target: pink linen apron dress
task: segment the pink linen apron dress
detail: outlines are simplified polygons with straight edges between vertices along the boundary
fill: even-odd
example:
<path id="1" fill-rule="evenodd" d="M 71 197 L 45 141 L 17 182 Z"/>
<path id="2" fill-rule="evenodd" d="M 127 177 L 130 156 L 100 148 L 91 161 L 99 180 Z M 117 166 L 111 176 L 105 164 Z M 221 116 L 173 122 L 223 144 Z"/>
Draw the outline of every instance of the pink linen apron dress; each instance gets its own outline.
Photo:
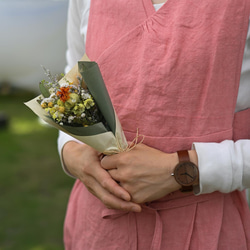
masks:
<path id="1" fill-rule="evenodd" d="M 112 100 L 128 140 L 132 140 L 136 134 L 136 129 L 145 136 L 144 143 L 168 153 L 184 149 L 190 149 L 193 142 L 219 142 L 228 139 L 250 138 L 250 110 L 243 111 L 234 116 L 243 53 L 247 31 L 250 5 L 250 0 L 168 0 L 159 11 L 155 12 L 151 0 L 92 0 L 91 4 L 87 37 L 87 55 L 99 65 Z M 244 193 L 237 191 L 227 194 L 216 192 L 209 194 L 196 196 L 190 193 L 184 194 L 178 191 L 168 195 L 160 200 L 145 204 L 141 213 L 129 213 L 108 209 L 77 180 L 71 194 L 65 221 L 64 236 L 65 248 L 73 250 L 115 250 L 183 250 L 187 249 L 200 250 L 241 250 L 250 249 L 250 216 Z"/>

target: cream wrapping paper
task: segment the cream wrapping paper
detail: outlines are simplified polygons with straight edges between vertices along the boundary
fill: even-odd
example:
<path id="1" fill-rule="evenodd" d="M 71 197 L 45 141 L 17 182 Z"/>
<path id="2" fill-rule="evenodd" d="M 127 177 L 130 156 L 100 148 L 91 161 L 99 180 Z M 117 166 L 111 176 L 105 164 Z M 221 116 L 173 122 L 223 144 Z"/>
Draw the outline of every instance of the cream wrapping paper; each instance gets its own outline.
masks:
<path id="1" fill-rule="evenodd" d="M 83 80 L 98 106 L 107 123 L 109 128 L 102 123 L 101 122 L 87 127 L 76 127 L 65 125 L 60 125 L 53 120 L 38 102 L 38 99 L 42 97 L 42 94 L 29 101 L 24 103 L 27 106 L 38 116 L 44 121 L 53 127 L 64 132 L 82 142 L 92 147 L 102 153 L 108 155 L 128 150 L 128 144 L 118 118 L 112 104 L 105 85 L 102 78 L 98 65 L 94 62 L 89 61 L 89 60 L 85 54 L 81 59 L 59 82 L 61 84 L 65 83 L 66 80 L 75 83 L 77 82 L 77 76 L 82 76 Z"/>

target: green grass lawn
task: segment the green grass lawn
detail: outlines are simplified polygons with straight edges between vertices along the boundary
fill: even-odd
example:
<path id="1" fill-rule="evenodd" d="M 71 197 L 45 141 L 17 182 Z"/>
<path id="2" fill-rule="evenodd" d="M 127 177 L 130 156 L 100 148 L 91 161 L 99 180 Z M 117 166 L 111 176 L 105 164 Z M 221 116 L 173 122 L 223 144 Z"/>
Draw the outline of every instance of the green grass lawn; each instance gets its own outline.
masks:
<path id="1" fill-rule="evenodd" d="M 0 213 L 0 250 L 51 250 L 63 249 L 62 235 L 63 231 L 63 223 L 69 194 L 74 180 L 63 173 L 58 155 L 56 142 L 58 131 L 55 129 L 47 126 L 41 125 L 36 115 L 22 103 L 36 96 L 35 94 L 31 94 L 16 90 L 15 92 L 7 95 L 0 95 L 0 113 L 3 112 L 9 115 L 9 126 L 6 128 L 0 128 Z"/>
<path id="2" fill-rule="evenodd" d="M 0 111 L 9 115 L 9 126 L 6 128 L 0 128 L 0 250 L 59 250 L 63 249 L 62 235 L 63 231 L 63 223 L 68 199 L 74 180 L 66 175 L 61 168 L 60 161 L 58 156 L 56 143 L 58 131 L 55 129 L 47 126 L 41 125 L 36 115 L 22 103 L 36 96 L 35 94 L 16 91 L 8 95 L 0 95 Z"/>

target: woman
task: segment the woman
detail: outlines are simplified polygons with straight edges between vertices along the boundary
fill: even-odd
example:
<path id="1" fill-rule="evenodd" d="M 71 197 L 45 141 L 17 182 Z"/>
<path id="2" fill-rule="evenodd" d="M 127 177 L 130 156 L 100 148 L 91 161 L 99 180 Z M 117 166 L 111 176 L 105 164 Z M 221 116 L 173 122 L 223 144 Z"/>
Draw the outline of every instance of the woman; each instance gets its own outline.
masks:
<path id="1" fill-rule="evenodd" d="M 250 249 L 250 220 L 248 207 L 243 189 L 250 187 L 250 134 L 249 130 L 250 112 L 250 103 L 246 95 L 249 90 L 244 74 L 245 67 L 243 62 L 241 81 L 239 89 L 242 62 L 248 27 L 250 4 L 247 0 L 233 1 L 193 1 L 155 1 L 147 0 L 133 1 L 98 0 L 84 1 L 70 1 L 68 23 L 68 49 L 67 54 L 68 70 L 86 53 L 90 59 L 98 63 L 112 101 L 128 140 L 132 141 L 135 137 L 137 127 L 144 136 L 144 142 L 128 152 L 106 157 L 101 160 L 97 151 L 60 132 L 58 143 L 65 171 L 77 179 L 70 198 L 65 223 L 65 249 L 235 249 Z M 187 187 L 194 192 L 183 192 L 182 183 L 176 179 L 176 167 L 183 156 L 180 151 L 188 152 L 185 162 L 195 168 L 198 166 L 199 174 L 191 177 L 196 179 Z M 190 173 L 185 171 L 179 174 L 187 179 Z"/>

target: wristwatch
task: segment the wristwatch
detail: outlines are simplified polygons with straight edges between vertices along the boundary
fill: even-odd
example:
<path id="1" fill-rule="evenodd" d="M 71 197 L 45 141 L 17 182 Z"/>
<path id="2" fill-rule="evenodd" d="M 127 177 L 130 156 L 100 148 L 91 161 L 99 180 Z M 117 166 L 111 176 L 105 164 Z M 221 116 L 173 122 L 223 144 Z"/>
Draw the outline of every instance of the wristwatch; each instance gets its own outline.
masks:
<path id="1" fill-rule="evenodd" d="M 181 185 L 182 187 L 180 190 L 180 191 L 185 192 L 189 192 L 193 191 L 193 185 L 196 184 L 197 181 L 199 177 L 199 173 L 198 168 L 194 163 L 190 161 L 189 154 L 187 150 L 182 150 L 184 151 L 179 151 L 177 152 L 179 160 L 179 162 L 176 166 L 173 173 L 170 175 L 174 176 L 177 183 Z"/>

